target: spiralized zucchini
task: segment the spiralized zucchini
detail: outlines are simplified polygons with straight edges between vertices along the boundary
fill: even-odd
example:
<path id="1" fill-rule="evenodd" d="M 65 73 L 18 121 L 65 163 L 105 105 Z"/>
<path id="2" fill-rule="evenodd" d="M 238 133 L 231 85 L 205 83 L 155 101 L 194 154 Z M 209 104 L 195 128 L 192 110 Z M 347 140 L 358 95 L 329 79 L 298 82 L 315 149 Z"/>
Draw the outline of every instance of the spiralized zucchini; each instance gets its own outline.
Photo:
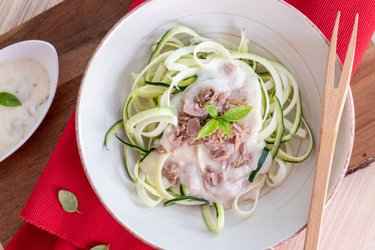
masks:
<path id="1" fill-rule="evenodd" d="M 175 204 L 184 205 L 201 206 L 203 216 L 209 230 L 215 233 L 221 230 L 224 224 L 224 209 L 221 201 L 215 200 L 207 200 L 202 197 L 195 197 L 188 194 L 185 186 L 181 184 L 179 189 L 172 186 L 163 179 L 162 172 L 164 164 L 168 158 L 168 153 L 160 154 L 154 151 L 153 144 L 164 133 L 178 124 L 178 118 L 171 106 L 171 98 L 196 82 L 200 71 L 217 58 L 224 58 L 233 62 L 247 63 L 254 71 L 259 81 L 262 97 L 262 127 L 257 136 L 257 141 L 265 143 L 267 149 L 264 153 L 271 155 L 273 160 L 269 171 L 265 174 L 258 174 L 259 169 L 253 171 L 249 179 L 252 184 L 249 189 L 237 196 L 232 203 L 232 211 L 240 217 L 250 217 L 254 212 L 262 189 L 265 185 L 273 188 L 282 184 L 289 174 L 293 163 L 303 162 L 313 150 L 313 140 L 311 132 L 302 114 L 302 103 L 297 82 L 293 75 L 281 64 L 253 53 L 249 52 L 249 42 L 242 29 L 240 42 L 237 47 L 233 42 L 221 40 L 217 41 L 203 37 L 187 27 L 178 26 L 169 30 L 156 42 L 152 46 L 152 52 L 148 63 L 141 72 L 132 74 L 134 80 L 131 91 L 124 104 L 122 119 L 115 123 L 106 134 L 105 139 L 106 149 L 111 138 L 119 129 L 123 128 L 128 141 L 124 146 L 126 169 L 131 179 L 136 185 L 136 189 L 140 199 L 147 207 L 155 207 L 163 201 L 166 207 Z M 305 152 L 300 156 L 294 156 L 291 142 L 296 139 L 308 140 L 308 145 Z M 138 161 L 131 168 L 128 158 L 131 150 L 138 154 Z M 252 207 L 247 210 L 240 209 L 241 203 L 252 200 Z M 216 217 L 216 223 L 212 220 L 211 207 L 215 208 Z M 198 158 L 201 157 L 202 147 L 197 145 Z M 262 167 L 265 157 L 264 156 L 258 167 Z M 146 168 L 140 168 L 141 163 Z"/>

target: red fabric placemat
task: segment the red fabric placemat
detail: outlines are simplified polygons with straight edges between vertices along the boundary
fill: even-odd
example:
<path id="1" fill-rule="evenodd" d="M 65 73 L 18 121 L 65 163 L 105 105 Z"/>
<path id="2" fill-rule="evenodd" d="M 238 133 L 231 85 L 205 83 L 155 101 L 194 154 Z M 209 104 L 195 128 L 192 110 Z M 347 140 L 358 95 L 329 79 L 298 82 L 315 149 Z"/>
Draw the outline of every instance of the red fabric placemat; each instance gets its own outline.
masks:
<path id="1" fill-rule="evenodd" d="M 82 167 L 78 153 L 75 134 L 75 124 L 74 115 L 72 115 L 51 157 L 21 215 L 26 222 L 5 248 L 9 250 L 18 249 L 55 249 L 62 250 L 90 248 L 98 244 L 109 244 L 112 249 L 153 249 L 135 237 L 121 226 L 107 211 L 97 198 L 88 181 Z M 354 70 L 357 66 L 361 57 L 366 49 L 375 28 L 375 0 L 350 0 L 342 1 L 320 0 L 289 0 L 288 2 L 297 8 L 318 26 L 326 36 L 330 37 L 335 17 L 338 10 L 342 11 L 339 34 L 338 51 L 340 59 L 344 58 L 351 31 L 355 13 L 360 13 L 359 29 L 357 41 L 357 51 L 354 64 Z M 75 193 L 79 201 L 79 210 L 83 213 L 76 213 L 68 214 L 62 210 L 57 198 L 57 192 L 61 189 L 66 189 Z M 130 8 L 133 8 L 144 0 L 135 0 Z"/>
<path id="2" fill-rule="evenodd" d="M 101 243 L 110 244 L 111 249 L 125 249 L 125 247 L 132 249 L 150 249 L 150 247 L 138 240 L 118 223 L 114 219 L 103 206 L 96 196 L 90 185 L 82 167 L 77 147 L 75 133 L 75 118 L 74 114 L 70 119 L 48 163 L 21 214 L 26 223 L 24 227 L 31 228 L 30 224 L 39 228 L 30 230 L 22 229 L 10 243 L 7 248 L 12 249 L 53 249 L 58 246 L 66 247 L 66 241 L 79 248 L 90 248 Z M 60 189 L 65 189 L 74 193 L 77 197 L 79 204 L 78 210 L 82 213 L 67 213 L 62 209 L 58 199 L 57 194 Z M 47 231 L 54 240 L 49 239 L 48 244 L 45 242 Z M 37 237 L 32 234 L 36 233 Z"/>

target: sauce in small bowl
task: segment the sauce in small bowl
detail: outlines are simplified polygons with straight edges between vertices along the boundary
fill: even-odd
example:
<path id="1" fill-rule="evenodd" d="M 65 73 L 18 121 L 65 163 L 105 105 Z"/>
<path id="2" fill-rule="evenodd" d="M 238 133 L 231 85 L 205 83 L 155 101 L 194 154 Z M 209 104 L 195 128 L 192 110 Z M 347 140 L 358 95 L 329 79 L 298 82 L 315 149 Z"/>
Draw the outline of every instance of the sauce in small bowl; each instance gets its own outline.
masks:
<path id="1" fill-rule="evenodd" d="M 21 105 L 12 107 L 0 105 L 0 162 L 17 150 L 30 137 L 40 124 L 45 116 L 51 104 L 54 97 L 57 85 L 58 73 L 58 58 L 55 48 L 50 44 L 43 41 L 32 40 L 18 43 L 0 50 L 0 92 L 10 94 L 14 96 L 20 101 Z"/>

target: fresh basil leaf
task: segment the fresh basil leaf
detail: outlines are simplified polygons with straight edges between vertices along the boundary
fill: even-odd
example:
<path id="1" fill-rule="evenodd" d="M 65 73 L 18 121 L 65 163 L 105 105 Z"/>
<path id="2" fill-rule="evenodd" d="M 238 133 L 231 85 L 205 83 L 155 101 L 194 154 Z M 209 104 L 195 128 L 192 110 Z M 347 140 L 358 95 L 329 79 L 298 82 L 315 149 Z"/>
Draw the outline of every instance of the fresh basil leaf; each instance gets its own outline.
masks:
<path id="1" fill-rule="evenodd" d="M 89 249 L 92 250 L 109 250 L 109 245 L 101 244 L 96 246 L 95 246 Z"/>
<path id="2" fill-rule="evenodd" d="M 232 132 L 232 127 L 230 123 L 230 122 L 227 121 L 223 119 L 219 118 L 218 120 L 217 118 L 218 123 L 218 127 L 222 132 L 228 136 L 231 136 Z"/>
<path id="3" fill-rule="evenodd" d="M 197 137 L 196 140 L 203 138 L 212 134 L 217 130 L 218 126 L 218 121 L 215 119 L 211 119 L 205 124 L 199 132 Z"/>
<path id="4" fill-rule="evenodd" d="M 78 201 L 76 197 L 72 192 L 65 190 L 61 189 L 63 190 L 59 190 L 58 194 L 58 198 L 61 205 L 64 211 L 70 213 L 76 212 L 80 213 L 78 210 Z"/>
<path id="5" fill-rule="evenodd" d="M 21 106 L 21 101 L 14 95 L 8 92 L 0 92 L 0 105 L 8 107 L 14 107 Z"/>
<path id="6" fill-rule="evenodd" d="M 262 167 L 268 155 L 269 151 L 270 150 L 266 147 L 264 147 L 260 157 L 258 161 L 256 170 L 253 170 L 248 178 L 249 182 L 253 182 L 256 176 L 256 175 Z"/>
<path id="7" fill-rule="evenodd" d="M 210 105 L 206 105 L 205 108 L 210 115 L 211 117 L 216 118 L 218 116 L 218 112 L 216 106 L 215 106 L 211 104 Z"/>
<path id="8" fill-rule="evenodd" d="M 224 114 L 223 114 L 221 118 L 225 119 L 227 121 L 232 122 L 240 120 L 247 116 L 250 112 L 253 106 L 243 105 L 231 109 Z"/>

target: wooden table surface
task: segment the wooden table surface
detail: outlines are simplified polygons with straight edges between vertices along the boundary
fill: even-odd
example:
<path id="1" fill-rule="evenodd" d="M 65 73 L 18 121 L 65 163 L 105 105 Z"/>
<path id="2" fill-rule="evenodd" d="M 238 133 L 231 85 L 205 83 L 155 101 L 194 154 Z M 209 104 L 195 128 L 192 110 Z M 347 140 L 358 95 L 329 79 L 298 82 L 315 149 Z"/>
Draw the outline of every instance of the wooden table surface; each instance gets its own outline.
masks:
<path id="1" fill-rule="evenodd" d="M 58 87 L 54 101 L 44 121 L 34 135 L 15 153 L 0 164 L 0 241 L 6 244 L 22 224 L 19 214 L 46 164 L 67 122 L 75 107 L 77 94 L 83 72 L 90 57 L 100 41 L 114 23 L 124 15 L 130 4 L 131 0 L 66 0 L 38 16 L 0 36 L 0 48 L 4 47 L 15 42 L 27 39 L 42 39 L 54 44 L 59 54 L 60 72 Z M 371 164 L 375 159 L 375 106 L 374 89 L 375 73 L 375 47 L 372 43 L 367 50 L 351 82 L 356 111 L 356 132 L 353 153 L 347 175 L 340 189 L 327 209 L 325 221 L 323 228 L 322 249 L 375 249 L 375 179 L 375 164 Z M 302 249 L 304 232 L 302 232 L 293 239 L 277 248 L 281 249 Z M 62 0 L 41 0 L 47 7 Z M 0 21 L 6 6 L 5 1 L 0 1 Z"/>

